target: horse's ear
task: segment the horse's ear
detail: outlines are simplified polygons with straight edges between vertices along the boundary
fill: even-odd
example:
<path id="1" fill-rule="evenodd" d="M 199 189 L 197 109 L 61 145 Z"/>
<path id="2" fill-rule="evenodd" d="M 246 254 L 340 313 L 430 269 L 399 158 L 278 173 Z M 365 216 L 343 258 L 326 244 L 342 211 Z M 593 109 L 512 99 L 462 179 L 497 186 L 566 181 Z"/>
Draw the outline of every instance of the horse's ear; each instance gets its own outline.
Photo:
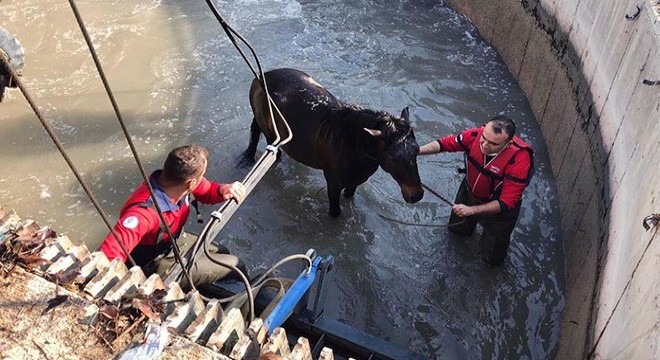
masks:
<path id="1" fill-rule="evenodd" d="M 405 107 L 402 111 L 401 114 L 401 118 L 407 121 L 409 121 L 409 107 Z"/>
<path id="2" fill-rule="evenodd" d="M 380 137 L 382 133 L 380 130 L 376 130 L 365 128 L 363 129 L 370 134 L 375 137 Z"/>

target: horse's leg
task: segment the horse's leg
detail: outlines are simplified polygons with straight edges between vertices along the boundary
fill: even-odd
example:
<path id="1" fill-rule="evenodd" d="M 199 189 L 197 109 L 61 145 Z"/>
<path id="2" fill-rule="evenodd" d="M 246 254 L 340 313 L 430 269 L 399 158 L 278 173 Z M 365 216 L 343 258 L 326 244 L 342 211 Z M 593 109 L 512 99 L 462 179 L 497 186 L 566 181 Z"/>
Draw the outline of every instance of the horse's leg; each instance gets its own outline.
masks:
<path id="1" fill-rule="evenodd" d="M 326 180 L 327 186 L 327 191 L 329 202 L 329 215 L 332 217 L 338 217 L 341 212 L 339 200 L 342 188 L 335 178 L 334 174 L 328 172 L 324 170 L 324 175 Z"/>
<path id="2" fill-rule="evenodd" d="M 356 189 L 356 187 L 348 187 L 344 188 L 343 194 L 345 198 L 351 198 L 354 196 Z"/>
<path id="3" fill-rule="evenodd" d="M 248 146 L 246 150 L 242 154 L 239 162 L 239 166 L 244 167 L 254 164 L 257 147 L 261 133 L 261 130 L 255 117 L 253 118 L 250 129 L 250 138 Z"/>

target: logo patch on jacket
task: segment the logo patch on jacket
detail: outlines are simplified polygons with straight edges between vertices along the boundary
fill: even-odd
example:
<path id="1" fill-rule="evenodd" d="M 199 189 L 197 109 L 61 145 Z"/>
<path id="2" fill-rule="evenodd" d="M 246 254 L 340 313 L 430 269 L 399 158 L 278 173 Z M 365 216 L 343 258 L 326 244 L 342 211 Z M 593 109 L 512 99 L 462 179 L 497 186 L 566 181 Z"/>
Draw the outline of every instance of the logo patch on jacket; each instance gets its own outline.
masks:
<path id="1" fill-rule="evenodd" d="M 493 173 L 498 174 L 500 173 L 501 169 L 497 168 L 499 167 L 493 166 L 491 165 L 490 169 Z"/>
<path id="2" fill-rule="evenodd" d="M 136 216 L 130 216 L 123 220 L 122 225 L 128 229 L 132 229 L 136 228 L 138 224 L 138 220 Z"/>

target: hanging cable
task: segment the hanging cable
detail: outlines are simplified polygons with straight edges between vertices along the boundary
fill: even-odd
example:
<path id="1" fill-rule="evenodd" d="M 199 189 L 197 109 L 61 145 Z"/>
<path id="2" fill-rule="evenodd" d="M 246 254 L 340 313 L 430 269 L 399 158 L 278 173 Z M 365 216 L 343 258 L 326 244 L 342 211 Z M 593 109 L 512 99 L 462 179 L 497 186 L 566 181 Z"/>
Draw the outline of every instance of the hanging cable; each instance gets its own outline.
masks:
<path id="1" fill-rule="evenodd" d="M 221 15 L 211 0 L 206 0 L 207 4 L 230 40 L 244 60 L 255 77 L 264 88 L 268 101 L 269 112 L 276 136 L 275 141 L 267 146 L 267 150 L 247 175 L 243 182 L 248 190 L 247 195 L 273 163 L 280 146 L 285 144 L 291 140 L 293 136 L 292 132 L 287 122 L 268 92 L 265 76 L 257 55 L 254 49 L 244 37 L 230 26 Z M 195 243 L 186 254 L 187 264 L 181 259 L 178 263 L 184 274 L 192 268 L 201 245 L 205 254 L 212 262 L 230 269 L 238 274 L 243 281 L 248 295 L 251 321 L 254 317 L 254 299 L 249 280 L 239 269 L 214 259 L 208 249 L 208 244 L 217 235 L 224 224 L 221 220 L 222 214 L 227 213 L 230 218 L 239 205 L 231 199 L 224 203 L 218 211 L 214 211 L 213 219 L 209 221 Z M 275 107 L 286 128 L 288 135 L 282 142 L 273 113 L 272 107 Z M 257 71 L 251 62 L 237 42 L 234 35 L 247 46 L 256 61 Z M 176 281 L 179 276 L 178 269 L 174 266 L 167 277 L 166 282 L 171 280 Z"/>
<path id="2" fill-rule="evenodd" d="M 147 186 L 154 205 L 156 209 L 161 222 L 165 228 L 172 246 L 176 261 L 183 265 L 180 250 L 177 244 L 169 226 L 165 220 L 161 209 L 156 200 L 153 188 L 149 180 L 149 178 L 140 161 L 139 156 L 124 122 L 99 60 L 94 47 L 75 3 L 75 0 L 69 0 L 70 5 L 85 39 L 95 64 L 98 72 L 124 134 L 142 176 Z M 188 272 L 184 270 L 184 274 L 192 289 L 196 290 Z M 113 235 L 122 248 L 124 247 L 117 235 Z"/>
<path id="3" fill-rule="evenodd" d="M 296 254 L 285 257 L 272 266 L 265 272 L 258 277 L 253 283 L 251 289 L 253 291 L 259 289 L 262 284 L 267 280 L 267 276 L 271 274 L 275 270 L 279 267 L 288 262 L 295 260 L 302 259 L 306 261 L 306 270 L 308 274 L 311 270 L 312 264 L 312 260 L 309 256 L 302 254 Z M 243 292 L 241 292 L 222 299 L 217 299 L 219 303 L 224 303 L 229 302 L 243 295 Z"/>
<path id="4" fill-rule="evenodd" d="M 251 285 L 245 274 L 241 270 L 234 266 L 223 262 L 214 258 L 214 255 L 210 252 L 208 248 L 208 244 L 211 239 L 203 242 L 203 249 L 205 254 L 211 262 L 229 269 L 238 274 L 245 286 L 249 302 L 249 321 L 251 324 L 254 319 L 254 295 L 251 289 Z"/>
<path id="5" fill-rule="evenodd" d="M 49 135 L 64 159 L 94 206 L 108 228 L 119 244 L 122 250 L 132 265 L 136 265 L 135 261 L 122 243 L 118 241 L 119 237 L 113 227 L 110 223 L 105 213 L 101 208 L 96 198 L 90 189 L 65 151 L 59 139 L 50 126 L 44 118 L 39 109 L 30 96 L 7 59 L 2 55 L 0 55 L 0 60 L 12 77 L 12 81 L 18 86 L 27 101 Z"/>
<path id="6" fill-rule="evenodd" d="M 270 116 L 276 136 L 275 141 L 267 146 L 267 150 L 247 175 L 243 182 L 248 190 L 246 196 L 261 178 L 265 172 L 273 163 L 280 146 L 285 144 L 291 140 L 293 135 L 288 123 L 268 92 L 265 76 L 258 57 L 254 49 L 244 37 L 230 26 L 221 15 L 211 0 L 206 0 L 207 4 L 230 40 L 250 69 L 254 77 L 260 82 L 264 89 L 267 97 Z M 191 270 L 201 245 L 205 254 L 212 262 L 236 272 L 243 281 L 248 295 L 250 311 L 250 319 L 254 319 L 254 300 L 250 282 L 242 272 L 237 268 L 213 258 L 208 249 L 208 243 L 212 241 L 224 225 L 222 215 L 231 216 L 239 205 L 231 199 L 223 204 L 219 210 L 213 212 L 213 217 L 206 225 L 193 246 L 186 252 L 186 263 L 181 259 L 178 264 L 184 274 Z M 282 141 L 273 113 L 274 106 L 286 128 L 288 136 Z M 178 281 L 180 274 L 175 264 L 171 270 L 165 281 Z M 256 69 L 237 41 L 237 37 L 250 51 L 256 64 Z M 311 259 L 309 261 L 311 270 Z"/>
<path id="7" fill-rule="evenodd" d="M 288 123 L 271 97 L 267 85 L 263 70 L 257 55 L 254 49 L 248 41 L 239 33 L 230 26 L 221 15 L 211 0 L 205 0 L 207 4 L 230 40 L 238 51 L 250 69 L 256 79 L 260 82 L 263 87 L 268 100 L 269 112 L 276 138 L 271 145 L 278 147 L 287 143 L 292 139 L 293 135 Z M 272 106 L 274 107 L 281 118 L 288 131 L 288 137 L 280 142 L 281 138 L 273 114 Z M 251 52 L 257 66 L 257 70 L 255 70 L 251 62 L 234 38 L 235 34 L 248 48 Z"/>

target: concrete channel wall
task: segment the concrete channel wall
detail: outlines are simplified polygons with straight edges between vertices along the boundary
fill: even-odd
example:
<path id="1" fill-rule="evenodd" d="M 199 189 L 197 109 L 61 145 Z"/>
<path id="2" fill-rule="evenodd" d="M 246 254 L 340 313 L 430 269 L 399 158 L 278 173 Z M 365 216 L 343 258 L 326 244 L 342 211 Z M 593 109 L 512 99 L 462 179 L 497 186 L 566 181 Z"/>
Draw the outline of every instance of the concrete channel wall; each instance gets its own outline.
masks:
<path id="1" fill-rule="evenodd" d="M 653 0 L 447 0 L 448 4 L 471 19 L 483 37 L 496 48 L 526 94 L 549 149 L 552 168 L 558 184 L 566 267 L 566 302 L 562 320 L 560 346 L 556 359 L 660 359 L 660 245 L 657 226 L 645 231 L 642 222 L 648 215 L 660 212 L 658 193 L 660 189 L 660 87 L 652 82 L 660 80 L 660 2 Z"/>

